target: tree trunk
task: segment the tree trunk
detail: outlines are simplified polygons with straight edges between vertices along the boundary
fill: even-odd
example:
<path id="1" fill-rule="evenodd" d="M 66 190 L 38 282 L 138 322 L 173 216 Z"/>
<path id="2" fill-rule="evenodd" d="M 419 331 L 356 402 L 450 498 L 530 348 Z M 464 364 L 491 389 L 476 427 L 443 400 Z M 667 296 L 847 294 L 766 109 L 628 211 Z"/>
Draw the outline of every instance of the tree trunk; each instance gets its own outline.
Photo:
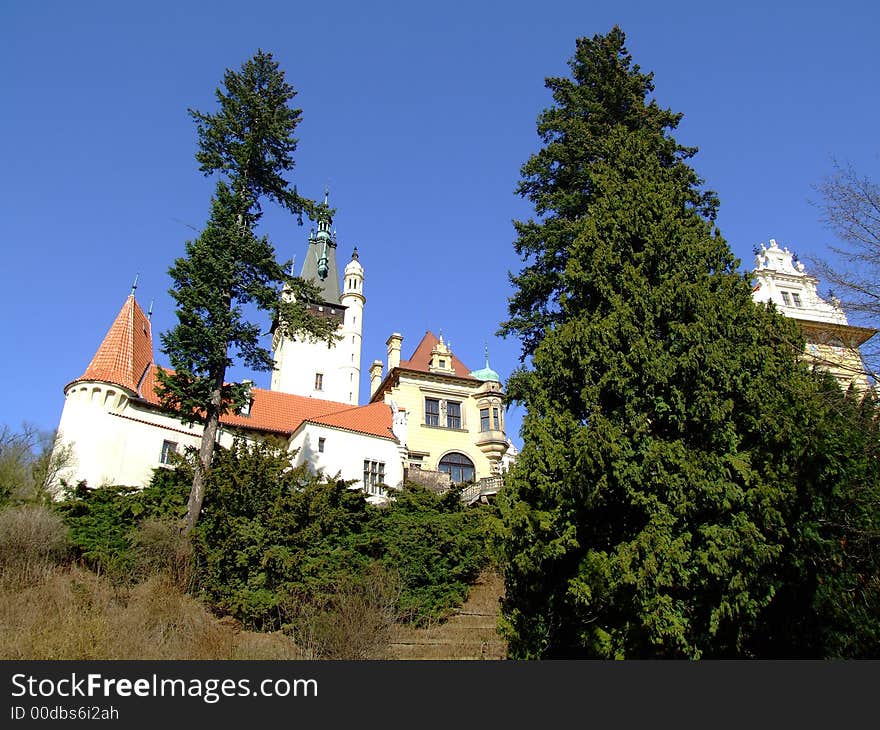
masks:
<path id="1" fill-rule="evenodd" d="M 225 377 L 225 371 L 217 374 L 214 379 L 214 386 L 211 393 L 211 401 L 206 413 L 205 425 L 200 446 L 199 456 L 196 461 L 193 480 L 187 506 L 187 513 L 183 531 L 185 536 L 189 534 L 198 520 L 204 499 L 205 486 L 213 455 L 220 418 L 222 398 L 222 387 Z"/>

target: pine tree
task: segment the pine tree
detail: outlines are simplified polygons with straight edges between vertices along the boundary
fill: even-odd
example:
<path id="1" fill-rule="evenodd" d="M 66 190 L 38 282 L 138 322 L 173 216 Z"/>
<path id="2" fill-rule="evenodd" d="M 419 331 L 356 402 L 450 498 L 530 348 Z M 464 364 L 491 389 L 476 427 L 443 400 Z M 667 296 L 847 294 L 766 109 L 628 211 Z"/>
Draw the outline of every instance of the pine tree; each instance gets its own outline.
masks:
<path id="1" fill-rule="evenodd" d="M 243 404 L 246 393 L 245 385 L 226 383 L 226 371 L 233 363 L 233 354 L 255 371 L 272 369 L 271 353 L 261 345 L 261 325 L 248 320 L 244 308 L 252 306 L 284 324 L 288 331 L 316 339 L 333 338 L 333 322 L 312 316 L 303 303 L 317 296 L 310 284 L 288 276 L 284 265 L 278 262 L 271 241 L 255 232 L 262 214 L 262 200 L 274 202 L 297 216 L 301 224 L 303 213 L 315 215 L 315 203 L 299 196 L 284 175 L 294 167 L 293 155 L 297 142 L 293 135 L 302 113 L 288 105 L 296 94 L 271 54 L 260 51 L 237 72 L 226 70 L 223 88 L 216 91 L 219 110 L 213 115 L 190 110 L 198 128 L 200 170 L 207 176 L 216 174 L 218 179 L 207 226 L 196 239 L 186 243 L 186 256 L 177 259 L 169 272 L 174 283 L 170 293 L 176 301 L 178 324 L 162 336 L 162 350 L 170 359 L 173 373 L 160 372 L 160 398 L 186 421 L 205 423 L 189 501 L 185 530 L 191 530 L 201 510 L 207 471 L 210 467 L 220 416 Z M 281 298 L 281 287 L 286 284 L 293 296 Z"/>
<path id="2" fill-rule="evenodd" d="M 578 39 L 569 77 L 547 79 L 555 104 L 540 115 L 537 128 L 545 146 L 523 165 L 519 193 L 533 202 L 537 218 L 517 223 L 516 249 L 526 264 L 512 280 L 515 289 L 502 333 L 522 338 L 524 364 L 508 383 L 509 397 L 526 405 L 522 452 L 499 498 L 498 547 L 505 567 L 504 625 L 514 657 L 698 657 L 743 655 L 780 582 L 777 566 L 789 538 L 786 523 L 800 473 L 795 459 L 809 447 L 803 429 L 808 407 L 809 375 L 796 357 L 804 345 L 793 323 L 751 301 L 749 282 L 714 224 L 717 201 L 687 162 L 697 150 L 679 145 L 672 135 L 682 117 L 656 104 L 652 75 L 641 72 L 625 48 L 624 33 L 616 26 L 608 35 Z"/>

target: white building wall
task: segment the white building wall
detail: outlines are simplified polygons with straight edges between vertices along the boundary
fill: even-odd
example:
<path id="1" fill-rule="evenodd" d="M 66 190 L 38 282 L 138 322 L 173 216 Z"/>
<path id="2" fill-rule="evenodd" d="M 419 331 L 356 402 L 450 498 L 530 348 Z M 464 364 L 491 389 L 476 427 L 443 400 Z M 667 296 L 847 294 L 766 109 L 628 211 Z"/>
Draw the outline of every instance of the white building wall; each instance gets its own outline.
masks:
<path id="1" fill-rule="evenodd" d="M 315 424 L 306 423 L 291 438 L 289 449 L 298 449 L 295 461 L 296 466 L 307 463 L 315 473 L 323 473 L 332 479 L 338 475 L 343 480 L 354 480 L 353 488 L 363 489 L 363 465 L 365 460 L 382 462 L 385 466 L 385 481 L 388 486 L 397 488 L 403 482 L 403 465 L 398 444 L 392 440 Z M 320 450 L 320 441 L 323 437 L 323 451 Z"/>
<path id="2" fill-rule="evenodd" d="M 803 263 L 796 261 L 793 253 L 787 248 L 780 248 L 774 239 L 770 239 L 770 247 L 762 245 L 755 259 L 755 267 L 752 273 L 756 284 L 752 297 L 755 302 L 772 302 L 780 312 L 789 317 L 796 319 L 844 325 L 848 323 L 839 301 L 834 300 L 829 302 L 820 297 L 817 290 L 818 280 L 806 273 Z"/>
<path id="3" fill-rule="evenodd" d="M 154 469 L 160 466 L 164 440 L 176 443 L 179 454 L 188 446 L 199 448 L 203 425 L 186 426 L 171 416 L 133 405 L 124 389 L 102 383 L 80 382 L 71 386 L 67 392 L 59 426 L 61 443 L 72 447 L 71 465 L 58 475 L 72 487 L 84 479 L 91 488 L 107 485 L 145 486 L 150 480 Z M 218 442 L 225 447 L 231 446 L 235 436 L 221 426 Z"/>
<path id="4" fill-rule="evenodd" d="M 342 341 L 329 346 L 325 341 L 315 342 L 297 338 L 280 337 L 274 351 L 275 367 L 271 380 L 271 390 L 344 403 L 349 403 L 350 385 L 340 369 L 340 360 L 351 360 L 350 349 L 341 349 Z M 321 389 L 316 388 L 316 376 L 321 373 Z M 359 340 L 357 357 L 359 361 Z"/>

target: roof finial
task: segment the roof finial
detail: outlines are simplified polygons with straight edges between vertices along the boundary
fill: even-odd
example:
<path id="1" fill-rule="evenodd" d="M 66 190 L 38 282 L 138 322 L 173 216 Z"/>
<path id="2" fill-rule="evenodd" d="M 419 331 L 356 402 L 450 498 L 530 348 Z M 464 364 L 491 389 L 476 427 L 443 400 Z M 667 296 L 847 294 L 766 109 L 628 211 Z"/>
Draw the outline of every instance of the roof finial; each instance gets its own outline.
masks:
<path id="1" fill-rule="evenodd" d="M 357 246 L 355 246 L 352 253 L 352 260 L 357 260 L 359 259 L 359 255 Z"/>
<path id="2" fill-rule="evenodd" d="M 489 362 L 489 355 L 488 342 L 484 342 L 485 348 L 485 358 L 486 366 L 484 366 L 488 369 L 490 367 Z"/>
<path id="3" fill-rule="evenodd" d="M 151 300 L 149 305 L 148 316 L 148 320 L 151 320 L 152 315 L 153 311 L 154 300 Z"/>
<path id="4" fill-rule="evenodd" d="M 324 204 L 325 206 L 329 206 L 329 184 L 328 182 L 325 186 L 325 193 Z"/>
<path id="5" fill-rule="evenodd" d="M 134 296 L 138 285 L 139 273 L 140 272 L 137 272 L 131 290 L 130 296 Z"/>

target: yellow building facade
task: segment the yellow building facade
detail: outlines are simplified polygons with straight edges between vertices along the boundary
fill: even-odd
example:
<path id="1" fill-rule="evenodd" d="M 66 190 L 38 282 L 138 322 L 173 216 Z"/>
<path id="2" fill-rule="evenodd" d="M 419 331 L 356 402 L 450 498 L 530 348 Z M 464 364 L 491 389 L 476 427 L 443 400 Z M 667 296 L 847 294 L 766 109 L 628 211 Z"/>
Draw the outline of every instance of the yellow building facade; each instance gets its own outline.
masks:
<path id="1" fill-rule="evenodd" d="M 818 279 L 806 273 L 803 263 L 799 262 L 788 248 L 781 248 L 773 238 L 769 246 L 761 245 L 755 259 L 753 299 L 757 302 L 772 302 L 781 313 L 797 321 L 806 340 L 804 358 L 812 365 L 829 371 L 845 390 L 851 386 L 860 391 L 864 391 L 871 387 L 859 348 L 876 333 L 875 329 L 850 325 L 839 301 L 833 298 L 827 301 L 818 295 Z"/>
<path id="2" fill-rule="evenodd" d="M 500 485 L 499 477 L 511 456 L 512 446 L 505 433 L 502 383 L 498 375 L 489 366 L 487 355 L 485 368 L 472 371 L 456 356 L 443 338 L 427 332 L 408 360 L 401 360 L 402 336 L 394 332 L 387 340 L 388 356 L 386 368 L 378 359 L 371 366 L 371 402 L 384 402 L 407 415 L 407 474 L 414 478 L 432 473 L 443 475 L 452 483 L 483 483 L 484 494 Z"/>

